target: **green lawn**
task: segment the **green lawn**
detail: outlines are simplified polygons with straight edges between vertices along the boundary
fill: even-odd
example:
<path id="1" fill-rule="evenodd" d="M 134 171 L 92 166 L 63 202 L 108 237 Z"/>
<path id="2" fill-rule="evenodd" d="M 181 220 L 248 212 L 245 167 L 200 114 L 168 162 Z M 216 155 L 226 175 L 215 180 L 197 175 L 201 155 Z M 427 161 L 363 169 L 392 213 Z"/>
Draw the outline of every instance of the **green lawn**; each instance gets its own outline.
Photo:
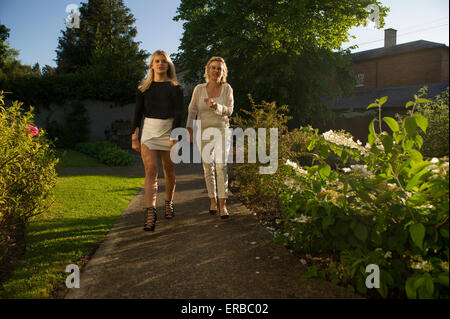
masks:
<path id="1" fill-rule="evenodd" d="M 67 289 L 64 282 L 69 274 L 64 271 L 68 264 L 78 264 L 80 268 L 84 265 L 115 223 L 118 218 L 143 184 L 145 178 L 137 177 L 113 176 L 60 176 L 55 187 L 55 202 L 48 213 L 37 217 L 27 225 L 26 236 L 27 249 L 24 256 L 19 260 L 11 278 L 5 283 L 0 291 L 0 298 L 46 298 L 63 297 Z"/>

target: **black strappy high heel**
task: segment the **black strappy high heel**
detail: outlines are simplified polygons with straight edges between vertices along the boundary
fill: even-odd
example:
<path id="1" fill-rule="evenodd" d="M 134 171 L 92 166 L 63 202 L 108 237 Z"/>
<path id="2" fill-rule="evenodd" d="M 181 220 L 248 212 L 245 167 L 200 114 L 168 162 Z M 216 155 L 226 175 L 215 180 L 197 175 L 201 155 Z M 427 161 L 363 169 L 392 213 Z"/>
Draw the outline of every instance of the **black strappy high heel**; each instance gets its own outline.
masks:
<path id="1" fill-rule="evenodd" d="M 170 219 L 174 217 L 175 215 L 174 210 L 173 201 L 167 201 L 166 199 L 165 204 L 165 217 L 166 219 Z"/>
<path id="2" fill-rule="evenodd" d="M 144 230 L 147 231 L 154 231 L 156 223 L 157 218 L 156 209 L 155 207 L 148 207 L 150 208 L 146 208 L 147 212 L 147 216 L 146 221 L 144 225 Z"/>

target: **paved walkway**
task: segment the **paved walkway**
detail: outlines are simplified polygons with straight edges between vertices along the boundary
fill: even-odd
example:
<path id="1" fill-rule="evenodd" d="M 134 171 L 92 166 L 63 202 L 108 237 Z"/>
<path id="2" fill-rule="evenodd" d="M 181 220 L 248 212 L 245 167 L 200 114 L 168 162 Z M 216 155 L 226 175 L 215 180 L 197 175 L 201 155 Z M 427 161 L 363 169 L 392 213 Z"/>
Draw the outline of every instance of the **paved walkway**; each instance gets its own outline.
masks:
<path id="1" fill-rule="evenodd" d="M 104 298 L 225 299 L 240 298 L 245 299 L 268 298 L 282 299 L 299 298 L 360 298 L 345 289 L 318 279 L 302 279 L 301 275 L 305 267 L 284 247 L 274 243 L 271 233 L 231 194 L 229 201 L 230 219 L 223 221 L 217 216 L 209 216 L 209 201 L 205 187 L 201 164 L 181 164 L 176 166 L 177 183 L 174 201 L 177 216 L 171 220 L 164 219 L 164 183 L 160 172 L 158 200 L 157 199 L 158 219 L 155 232 L 144 232 L 143 227 L 145 217 L 143 213 L 144 203 L 143 190 L 132 200 L 106 238 L 81 273 L 80 289 L 70 289 L 65 298 Z M 61 169 L 61 174 L 91 173 L 100 174 L 118 174 L 142 176 L 144 172 L 142 166 L 136 165 L 132 168 L 85 168 Z"/>

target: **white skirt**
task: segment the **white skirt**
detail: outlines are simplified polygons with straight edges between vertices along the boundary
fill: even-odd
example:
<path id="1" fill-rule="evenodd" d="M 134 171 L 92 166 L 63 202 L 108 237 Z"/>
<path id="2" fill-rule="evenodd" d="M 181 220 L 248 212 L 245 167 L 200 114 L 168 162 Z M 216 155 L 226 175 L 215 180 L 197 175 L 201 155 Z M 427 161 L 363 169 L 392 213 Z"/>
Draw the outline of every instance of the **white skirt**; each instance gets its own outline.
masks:
<path id="1" fill-rule="evenodd" d="M 154 150 L 170 151 L 170 147 L 169 140 L 172 127 L 173 123 L 173 118 L 165 119 L 146 118 L 144 120 L 141 138 L 141 144 L 145 144 L 149 149 Z"/>

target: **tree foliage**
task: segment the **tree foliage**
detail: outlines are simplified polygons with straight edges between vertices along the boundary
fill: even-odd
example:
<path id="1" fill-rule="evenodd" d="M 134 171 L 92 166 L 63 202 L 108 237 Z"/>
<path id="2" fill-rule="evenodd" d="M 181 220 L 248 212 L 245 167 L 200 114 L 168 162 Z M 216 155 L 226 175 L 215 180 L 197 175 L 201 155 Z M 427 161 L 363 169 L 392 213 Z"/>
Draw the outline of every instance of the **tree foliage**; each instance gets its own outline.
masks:
<path id="1" fill-rule="evenodd" d="M 247 103 L 247 94 L 251 94 L 257 100 L 275 100 L 280 104 L 288 104 L 293 113 L 295 125 L 311 123 L 320 128 L 328 116 L 322 100 L 324 93 L 332 97 L 343 92 L 348 93 L 354 85 L 349 52 L 340 50 L 340 45 L 349 39 L 348 30 L 355 26 L 364 25 L 369 14 L 366 9 L 369 4 L 376 3 L 380 9 L 380 21 L 382 25 L 388 9 L 373 0 L 282 0 L 278 1 L 270 0 L 182 0 L 174 21 L 184 21 L 184 31 L 178 53 L 175 58 L 176 62 L 189 71 L 184 79 L 194 82 L 200 81 L 205 62 L 213 55 L 220 55 L 226 59 L 229 70 L 229 81 L 234 88 L 237 109 Z"/>
<path id="2" fill-rule="evenodd" d="M 57 50 L 57 66 L 56 73 L 82 73 L 90 83 L 95 86 L 103 98 L 114 98 L 110 92 L 115 92 L 117 96 L 129 93 L 134 93 L 138 83 L 146 73 L 146 65 L 145 60 L 150 56 L 147 52 L 139 49 L 139 43 L 133 40 L 137 33 L 136 29 L 133 25 L 135 20 L 129 9 L 124 5 L 122 0 L 90 0 L 86 3 L 81 3 L 80 12 L 80 28 L 68 28 L 62 31 Z"/>
<path id="3" fill-rule="evenodd" d="M 28 65 L 23 65 L 17 58 L 19 54 L 19 51 L 12 48 L 11 49 L 7 41 L 9 37 L 9 31 L 11 30 L 4 25 L 0 25 L 0 79 L 12 78 L 28 76 L 35 76 L 36 72 Z"/>

